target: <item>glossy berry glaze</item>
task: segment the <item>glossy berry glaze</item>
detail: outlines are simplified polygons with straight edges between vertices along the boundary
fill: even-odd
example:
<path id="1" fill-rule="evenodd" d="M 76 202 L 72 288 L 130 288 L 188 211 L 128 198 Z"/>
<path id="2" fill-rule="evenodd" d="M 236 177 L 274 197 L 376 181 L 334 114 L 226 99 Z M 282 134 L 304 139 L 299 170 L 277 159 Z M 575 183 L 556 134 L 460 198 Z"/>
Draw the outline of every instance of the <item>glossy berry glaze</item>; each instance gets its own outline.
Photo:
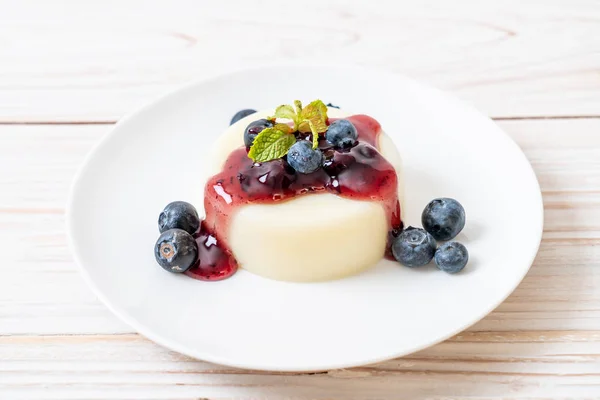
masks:
<path id="1" fill-rule="evenodd" d="M 247 155 L 247 149 L 242 147 L 233 151 L 226 161 L 222 171 L 209 179 L 205 187 L 205 205 L 206 217 L 196 238 L 199 249 L 199 262 L 185 273 L 195 279 L 210 280 L 219 280 L 232 275 L 237 269 L 237 264 L 227 244 L 227 236 L 230 220 L 238 207 L 251 203 L 271 203 L 288 200 L 298 196 L 312 193 L 329 192 L 349 199 L 380 202 L 384 208 L 388 222 L 389 231 L 393 233 L 401 231 L 402 225 L 398 195 L 398 180 L 394 167 L 378 152 L 376 148 L 381 127 L 377 121 L 365 115 L 357 115 L 346 118 L 354 124 L 358 132 L 358 143 L 349 150 L 336 150 L 321 136 L 319 140 L 319 147 L 324 153 L 325 162 L 322 168 L 313 173 L 305 175 L 295 172 L 283 158 L 260 164 L 252 161 Z M 310 134 L 297 134 L 299 138 L 311 139 Z M 388 246 L 386 256 L 390 255 Z"/>

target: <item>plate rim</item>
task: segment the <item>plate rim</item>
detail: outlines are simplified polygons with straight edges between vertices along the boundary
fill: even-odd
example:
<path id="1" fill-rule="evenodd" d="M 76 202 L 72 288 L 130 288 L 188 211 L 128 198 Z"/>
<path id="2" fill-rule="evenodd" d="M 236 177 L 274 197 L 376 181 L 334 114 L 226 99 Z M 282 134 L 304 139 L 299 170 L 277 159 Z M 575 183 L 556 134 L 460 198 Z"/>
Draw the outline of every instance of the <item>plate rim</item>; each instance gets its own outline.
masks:
<path id="1" fill-rule="evenodd" d="M 518 144 L 488 116 L 478 110 L 470 104 L 447 92 L 410 77 L 384 69 L 354 65 L 345 65 L 325 63 L 316 64 L 312 63 L 280 62 L 267 64 L 233 68 L 192 80 L 151 99 L 120 118 L 102 138 L 87 153 L 72 180 L 69 190 L 65 212 L 65 221 L 68 246 L 72 256 L 84 280 L 97 298 L 118 318 L 138 333 L 163 347 L 196 359 L 221 365 L 251 370 L 291 372 L 310 372 L 349 368 L 381 362 L 412 354 L 442 342 L 471 327 L 492 312 L 510 296 L 521 283 L 531 268 L 541 245 L 544 223 L 544 210 L 543 199 L 539 182 L 532 165 Z M 535 184 L 535 189 L 537 208 L 536 217 L 539 223 L 535 240 L 536 245 L 527 262 L 527 266 L 511 288 L 501 299 L 493 304 L 483 312 L 471 317 L 466 324 L 448 333 L 413 348 L 409 351 L 402 351 L 368 359 L 337 363 L 330 363 L 307 368 L 296 368 L 289 366 L 276 367 L 257 363 L 240 362 L 210 355 L 186 346 L 181 346 L 177 343 L 154 332 L 109 299 L 104 294 L 96 285 L 82 262 L 76 246 L 73 231 L 74 218 L 72 212 L 77 187 L 88 169 L 90 162 L 111 139 L 119 133 L 121 127 L 158 103 L 205 83 L 229 75 L 241 73 L 250 73 L 266 69 L 292 68 L 332 68 L 361 73 L 372 73 L 383 74 L 392 79 L 400 79 L 424 89 L 432 91 L 473 114 L 492 123 L 499 135 L 505 139 L 526 163 L 527 171 Z"/>

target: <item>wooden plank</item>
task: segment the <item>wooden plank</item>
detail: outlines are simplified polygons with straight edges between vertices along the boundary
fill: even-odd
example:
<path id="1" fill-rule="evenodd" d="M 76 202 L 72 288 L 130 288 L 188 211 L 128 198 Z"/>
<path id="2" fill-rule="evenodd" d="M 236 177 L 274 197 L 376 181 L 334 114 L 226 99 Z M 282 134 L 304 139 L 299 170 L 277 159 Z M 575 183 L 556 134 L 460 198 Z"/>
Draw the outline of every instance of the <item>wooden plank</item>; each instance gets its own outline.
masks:
<path id="1" fill-rule="evenodd" d="M 167 351 L 136 335 L 99 336 L 0 337 L 0 387 L 4 396 L 13 399 L 25 394 L 30 398 L 59 399 L 115 399 L 132 398 L 155 399 L 227 398 L 246 399 L 264 398 L 277 399 L 304 398 L 318 399 L 333 398 L 358 399 L 384 398 L 435 399 L 461 398 L 478 399 L 541 399 L 594 398 L 600 394 L 600 332 L 585 333 L 562 331 L 546 333 L 526 332 L 484 332 L 464 334 L 432 348 L 401 359 L 348 370 L 334 370 L 316 374 L 272 373 L 239 370 L 198 361 Z"/>
<path id="2" fill-rule="evenodd" d="M 39 121 L 114 121 L 140 104 L 194 79 L 229 69 L 278 61 L 317 61 L 346 64 L 350 62 L 400 72 L 448 90 L 494 117 L 600 115 L 600 37 L 597 26 L 600 8 L 595 0 L 561 2 L 509 0 L 495 3 L 471 1 L 457 3 L 380 1 L 376 4 L 355 0 L 340 2 L 304 1 L 302 5 L 289 10 L 276 0 L 264 0 L 259 3 L 240 0 L 207 3 L 188 0 L 173 0 L 167 5 L 139 0 L 126 2 L 107 0 L 97 4 L 71 2 L 3 1 L 0 29 L 0 122 Z"/>
<path id="3" fill-rule="evenodd" d="M 68 333 L 98 333 L 131 332 L 129 328 L 119 321 L 100 303 L 86 286 L 78 272 L 68 249 L 65 233 L 64 209 L 70 184 L 83 159 L 93 146 L 110 127 L 94 125 L 69 126 L 1 126 L 0 131 L 0 238 L 12 250 L 8 260 L 2 264 L 2 281 L 0 293 L 0 335 L 11 333 L 38 333 L 43 334 Z"/>
<path id="4" fill-rule="evenodd" d="M 65 0 L 49 2 L 0 0 L 0 242 L 6 250 L 0 268 L 0 399 L 274 399 L 311 398 L 448 400 L 453 399 L 596 399 L 600 396 L 600 204 L 600 67 L 599 3 L 594 0 L 555 1 L 537 0 L 508 0 L 494 3 L 471 0 L 449 3 L 432 0 L 414 2 L 346 0 L 342 2 L 307 1 L 289 6 L 276 0 L 211 2 L 172 0 L 167 5 L 152 2 L 108 0 L 96 4 Z M 307 61 L 354 63 L 400 72 L 446 89 L 499 120 L 500 124 L 524 150 L 536 172 L 542 188 L 545 208 L 544 241 L 531 271 L 519 287 L 497 310 L 468 330 L 443 343 L 404 358 L 365 367 L 312 374 L 274 373 L 244 371 L 194 360 L 162 348 L 132 332 L 103 306 L 81 280 L 67 248 L 64 225 L 64 208 L 69 185 L 86 152 L 110 129 L 110 124 L 139 105 L 193 79 L 227 69 L 279 61 Z"/>

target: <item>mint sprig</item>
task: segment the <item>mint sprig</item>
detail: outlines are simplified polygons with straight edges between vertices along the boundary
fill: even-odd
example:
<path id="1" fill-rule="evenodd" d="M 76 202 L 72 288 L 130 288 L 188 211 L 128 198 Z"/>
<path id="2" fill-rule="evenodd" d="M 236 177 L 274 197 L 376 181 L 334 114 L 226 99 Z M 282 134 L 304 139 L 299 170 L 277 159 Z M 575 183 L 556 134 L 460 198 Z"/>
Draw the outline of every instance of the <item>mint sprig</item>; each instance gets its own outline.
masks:
<path id="1" fill-rule="evenodd" d="M 296 141 L 295 137 L 291 132 L 291 128 L 285 124 L 276 124 L 274 127 L 265 129 L 256 136 L 248 154 L 249 158 L 256 162 L 265 162 L 277 159 L 285 156 L 291 147 Z"/>
<path id="2" fill-rule="evenodd" d="M 274 116 L 269 118 L 273 120 L 277 118 L 292 120 L 293 124 L 293 128 L 286 124 L 280 123 L 271 128 L 266 128 L 257 135 L 251 148 L 248 155 L 254 162 L 264 162 L 274 160 L 285 156 L 291 147 L 297 140 L 292 132 L 312 133 L 312 146 L 314 150 L 318 147 L 319 133 L 327 131 L 327 106 L 320 100 L 314 100 L 304 108 L 299 100 L 295 100 L 293 105 L 281 105 L 276 108 Z"/>
<path id="3" fill-rule="evenodd" d="M 275 111 L 275 117 L 280 118 L 291 119 L 294 124 L 294 131 L 299 131 L 303 133 L 311 132 L 313 137 L 313 150 L 318 147 L 318 134 L 327 130 L 327 106 L 320 100 L 313 101 L 303 108 L 302 104 L 299 100 L 295 100 L 294 103 L 295 109 L 290 105 L 280 105 Z"/>

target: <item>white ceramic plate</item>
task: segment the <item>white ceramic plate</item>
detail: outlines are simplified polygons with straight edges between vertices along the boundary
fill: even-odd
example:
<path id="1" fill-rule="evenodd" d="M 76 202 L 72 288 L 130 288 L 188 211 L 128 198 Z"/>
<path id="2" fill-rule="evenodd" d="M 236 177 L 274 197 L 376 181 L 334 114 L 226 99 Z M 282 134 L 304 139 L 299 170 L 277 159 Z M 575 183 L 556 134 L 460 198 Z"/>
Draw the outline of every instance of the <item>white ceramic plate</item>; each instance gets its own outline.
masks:
<path id="1" fill-rule="evenodd" d="M 489 313 L 513 291 L 529 269 L 541 240 L 543 212 L 540 190 L 532 168 L 516 144 L 489 119 L 450 96 L 400 76 L 361 68 L 279 66 L 234 72 L 190 85 L 158 100 L 121 120 L 88 157 L 74 183 L 68 208 L 68 227 L 72 249 L 87 281 L 99 297 L 118 316 L 142 334 L 171 349 L 193 357 L 226 365 L 263 370 L 306 371 L 356 366 L 405 355 L 441 341 L 465 329 Z M 317 98 L 375 117 L 394 140 L 404 158 L 406 183 L 405 222 L 420 226 L 420 213 L 429 200 L 441 196 L 457 198 L 467 210 L 467 225 L 457 239 L 466 244 L 472 259 L 462 274 L 448 275 L 430 266 L 413 270 L 385 260 L 363 274 L 340 280 L 313 284 L 286 283 L 265 279 L 242 270 L 229 279 L 219 282 L 202 282 L 163 271 L 154 261 L 153 246 L 158 236 L 157 217 L 164 205 L 173 200 L 195 200 L 203 190 L 201 164 L 216 137 L 224 130 L 234 112 L 242 108 L 267 108 L 298 99 L 308 101 Z"/>

